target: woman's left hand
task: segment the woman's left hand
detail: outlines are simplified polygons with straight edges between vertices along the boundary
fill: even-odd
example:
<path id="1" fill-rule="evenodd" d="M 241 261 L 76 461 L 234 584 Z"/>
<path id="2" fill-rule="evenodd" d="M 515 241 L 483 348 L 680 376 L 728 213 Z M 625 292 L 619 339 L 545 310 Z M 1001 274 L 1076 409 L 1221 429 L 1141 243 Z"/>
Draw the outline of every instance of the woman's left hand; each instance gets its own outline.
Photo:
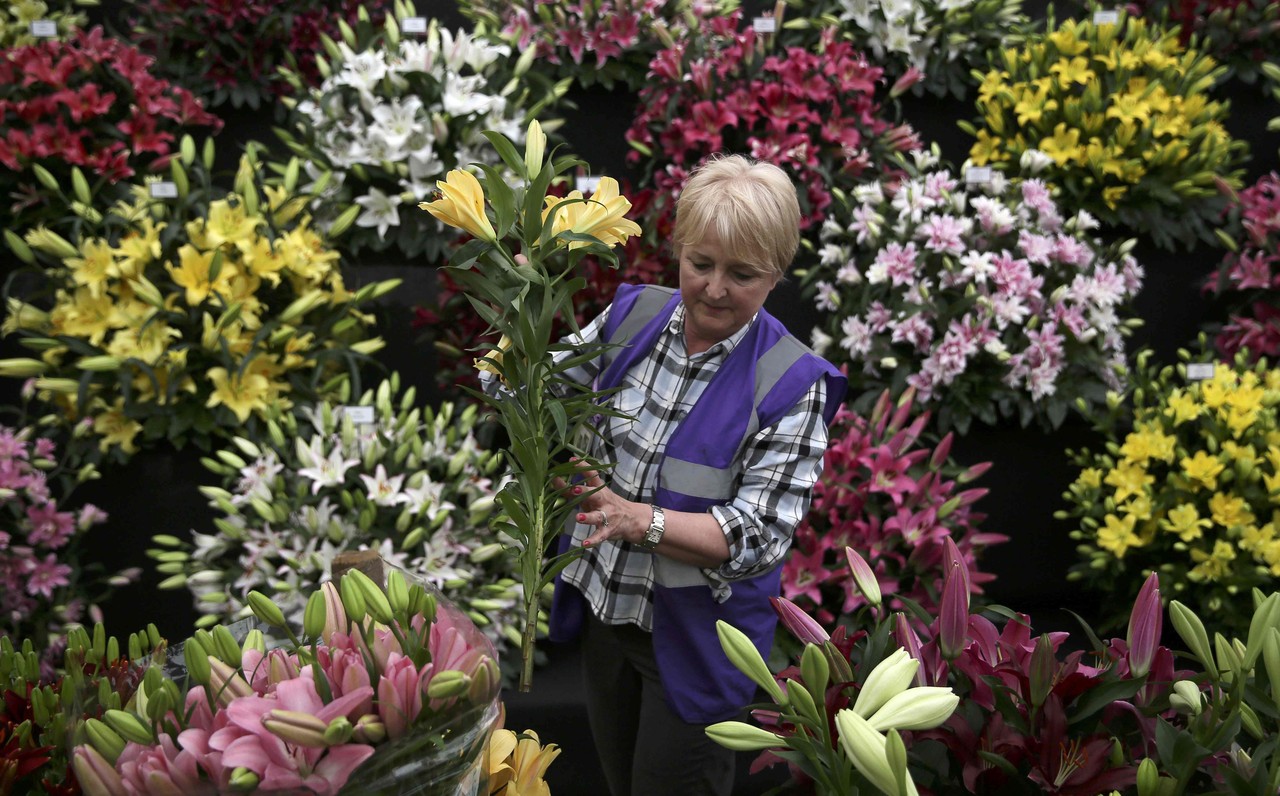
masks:
<path id="1" fill-rule="evenodd" d="M 597 470 L 582 468 L 582 481 L 570 488 L 559 481 L 555 486 L 572 494 L 588 493 L 578 507 L 576 518 L 579 523 L 594 526 L 596 530 L 583 542 L 584 546 L 591 546 L 610 540 L 637 543 L 644 538 L 651 520 L 652 509 L 647 505 L 624 500 L 608 488 Z"/>

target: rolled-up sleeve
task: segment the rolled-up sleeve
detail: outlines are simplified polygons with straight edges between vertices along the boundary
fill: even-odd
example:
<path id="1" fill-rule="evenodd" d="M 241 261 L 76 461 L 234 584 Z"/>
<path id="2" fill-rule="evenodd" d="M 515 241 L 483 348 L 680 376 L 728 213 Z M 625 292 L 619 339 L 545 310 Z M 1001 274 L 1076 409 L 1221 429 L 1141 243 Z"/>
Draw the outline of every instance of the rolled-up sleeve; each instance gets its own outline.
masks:
<path id="1" fill-rule="evenodd" d="M 821 474 L 828 438 L 823 412 L 826 392 L 824 379 L 820 378 L 779 422 L 757 433 L 745 448 L 743 473 L 737 493 L 729 503 L 710 510 L 722 528 L 730 550 L 729 559 L 717 568 L 704 570 L 719 600 L 727 599 L 732 582 L 761 574 L 780 564 L 789 549 L 794 532 L 810 507 L 813 488 Z"/>

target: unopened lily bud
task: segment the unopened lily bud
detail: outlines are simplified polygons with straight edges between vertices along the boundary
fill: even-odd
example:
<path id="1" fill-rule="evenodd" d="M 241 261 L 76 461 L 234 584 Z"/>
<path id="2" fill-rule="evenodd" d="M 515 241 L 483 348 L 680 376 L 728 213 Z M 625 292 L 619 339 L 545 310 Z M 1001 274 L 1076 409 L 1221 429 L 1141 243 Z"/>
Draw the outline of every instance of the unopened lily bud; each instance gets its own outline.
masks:
<path id="1" fill-rule="evenodd" d="M 351 740 L 354 733 L 354 727 L 350 721 L 344 716 L 339 716 L 329 722 L 324 734 L 324 740 L 329 745 L 335 745 L 344 744 Z"/>
<path id="2" fill-rule="evenodd" d="M 1172 688 L 1172 692 L 1169 696 L 1169 706 L 1177 712 L 1186 715 L 1200 715 L 1203 708 L 1203 698 L 1198 686 L 1194 682 L 1187 680 L 1178 680 Z"/>
<path id="3" fill-rule="evenodd" d="M 248 605 L 258 619 L 270 626 L 281 628 L 285 627 L 287 623 L 282 611 L 278 605 L 268 597 L 260 592 L 255 590 L 249 592 L 246 599 Z"/>
<path id="4" fill-rule="evenodd" d="M 107 709 L 103 715 L 104 721 L 125 740 L 144 745 L 151 745 L 155 739 L 152 730 L 147 726 L 132 712 L 115 709 Z"/>
<path id="5" fill-rule="evenodd" d="M 114 767 L 114 763 L 108 760 L 91 745 L 81 745 L 74 748 L 72 759 L 72 767 L 83 792 L 89 794 L 110 794 L 125 793 L 126 790 L 122 779 Z"/>
<path id="6" fill-rule="evenodd" d="M 377 744 L 386 738 L 386 727 L 376 714 L 365 714 L 358 719 L 354 727 L 352 739 L 358 743 Z"/>
<path id="7" fill-rule="evenodd" d="M 250 769 L 243 767 L 238 767 L 233 770 L 229 779 L 229 785 L 233 790 L 241 792 L 251 792 L 255 791 L 260 783 L 260 777 Z"/>
<path id="8" fill-rule="evenodd" d="M 266 711 L 261 721 L 263 727 L 287 743 L 312 748 L 325 748 L 329 745 L 325 736 L 328 725 L 322 720 L 311 714 L 299 711 L 280 709 Z"/>
<path id="9" fill-rule="evenodd" d="M 393 618 L 390 604 L 386 595 L 380 586 L 372 581 L 369 577 L 359 570 L 351 570 L 343 576 L 343 586 L 349 578 L 354 578 L 355 585 L 360 589 L 367 613 L 381 624 L 390 624 Z"/>
<path id="10" fill-rule="evenodd" d="M 360 623 L 366 616 L 368 612 L 364 600 L 363 593 L 356 581 L 350 577 L 355 569 L 344 574 L 339 582 L 338 587 L 341 597 L 342 606 L 349 621 Z"/>
<path id="11" fill-rule="evenodd" d="M 113 764 L 124 750 L 126 745 L 125 740 L 102 720 L 90 717 L 83 724 L 86 740 L 104 759 Z"/>
<path id="12" fill-rule="evenodd" d="M 919 666 L 919 662 L 913 658 L 903 649 L 899 648 L 879 662 L 867 676 L 852 707 L 853 711 L 863 718 L 867 718 L 876 713 L 892 696 L 901 692 L 909 687 Z"/>
<path id="13" fill-rule="evenodd" d="M 1156 796 L 1160 793 L 1159 776 L 1158 768 L 1154 760 L 1145 757 L 1138 766 L 1137 779 L 1137 790 L 1138 796 Z"/>
<path id="14" fill-rule="evenodd" d="M 867 720 L 875 730 L 884 731 L 889 729 L 908 730 L 932 729 L 940 725 L 950 717 L 959 703 L 959 697 L 953 693 L 949 687 L 925 686 L 906 689 L 894 695 Z"/>
<path id="15" fill-rule="evenodd" d="M 448 670 L 437 673 L 427 685 L 426 694 L 433 699 L 447 699 L 460 696 L 468 692 L 471 684 L 471 677 L 464 672 L 453 670 Z"/>
<path id="16" fill-rule="evenodd" d="M 209 691 L 221 705 L 225 706 L 235 699 L 251 696 L 255 693 L 250 685 L 240 673 L 223 661 L 213 656 L 207 656 L 207 662 L 210 670 L 209 679 Z"/>
<path id="17" fill-rule="evenodd" d="M 756 751 L 773 748 L 785 747 L 786 743 L 783 738 L 762 728 L 739 721 L 723 721 L 706 727 L 704 731 L 709 738 L 724 748 L 736 751 Z"/>
<path id="18" fill-rule="evenodd" d="M 1219 679 L 1219 672 L 1211 650 L 1206 629 L 1197 615 L 1188 607 L 1178 601 L 1170 601 L 1169 610 L 1170 620 L 1182 640 L 1214 679 Z"/>
<path id="19" fill-rule="evenodd" d="M 716 626 L 721 646 L 731 663 L 751 680 L 766 690 L 777 704 L 783 705 L 787 704 L 787 698 L 766 665 L 760 652 L 744 633 L 723 620 L 717 620 Z"/>
<path id="20" fill-rule="evenodd" d="M 864 558 L 850 547 L 846 547 L 845 551 L 849 570 L 859 590 L 870 604 L 878 607 L 882 601 L 882 596 L 878 581 L 874 572 Z"/>
<path id="21" fill-rule="evenodd" d="M 80 253 L 78 249 L 58 234 L 42 226 L 39 226 L 27 232 L 24 237 L 24 241 L 32 248 L 63 259 L 79 257 Z"/>
<path id="22" fill-rule="evenodd" d="M 547 139 L 539 122 L 535 119 L 529 123 L 526 136 L 525 147 L 525 164 L 529 179 L 533 179 L 537 177 L 542 168 Z"/>
<path id="23" fill-rule="evenodd" d="M 32 358 L 9 358 L 0 360 L 0 376 L 18 378 L 27 378 L 40 375 L 48 369 L 48 365 L 40 360 Z"/>

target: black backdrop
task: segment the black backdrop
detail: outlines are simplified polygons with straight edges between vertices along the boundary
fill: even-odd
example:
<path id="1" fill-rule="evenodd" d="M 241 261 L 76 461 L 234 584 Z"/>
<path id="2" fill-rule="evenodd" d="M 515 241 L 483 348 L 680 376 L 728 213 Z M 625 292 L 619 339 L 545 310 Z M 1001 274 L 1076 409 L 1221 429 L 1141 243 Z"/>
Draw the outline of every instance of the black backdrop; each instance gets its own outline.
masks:
<path id="1" fill-rule="evenodd" d="M 977 484 L 991 491 L 976 507 L 987 515 L 983 528 L 1008 535 L 1011 541 L 988 550 L 982 567 L 998 576 L 988 588 L 989 598 L 1031 615 L 1035 631 L 1077 629 L 1068 610 L 1090 617 L 1103 598 L 1078 591 L 1064 577 L 1075 556 L 1066 524 L 1053 520 L 1052 513 L 1063 506 L 1061 494 L 1074 476 L 1064 450 L 1101 444 L 1084 422 L 1074 418 L 1052 433 L 1008 425 L 974 428 L 954 446 L 953 455 L 962 465 L 991 460 L 995 465 Z M 145 456 L 85 487 L 82 496 L 109 510 L 112 519 L 98 537 L 92 555 L 108 566 L 132 564 L 150 568 L 142 553 L 152 534 L 212 530 L 211 515 L 194 488 L 213 481 L 189 451 L 163 451 Z M 1198 286 L 1219 260 L 1222 252 L 1202 246 L 1189 253 L 1163 251 L 1140 239 L 1136 253 L 1147 272 L 1147 282 L 1135 306 L 1145 324 L 1131 339 L 1132 350 L 1151 346 L 1161 360 L 1170 361 L 1176 350 L 1191 342 L 1202 325 L 1217 320 L 1216 310 L 1201 298 Z M 604 792 L 582 726 L 584 715 L 575 695 L 577 670 L 571 649 L 552 649 L 552 664 L 537 675 L 533 694 L 508 696 L 509 727 L 538 729 L 545 740 L 560 743 L 566 754 L 551 770 L 550 781 L 558 794 Z M 566 111 L 563 132 L 574 151 L 599 172 L 637 181 L 623 160 L 628 147 L 623 139 L 638 98 L 627 91 L 595 88 L 570 91 L 576 107 Z M 388 369 L 398 370 L 430 395 L 433 383 L 430 354 L 408 324 L 413 304 L 431 297 L 430 275 L 419 274 L 410 295 L 389 298 L 379 311 L 380 332 L 391 344 L 382 357 Z M 158 576 L 147 573 L 140 584 L 125 590 L 107 606 L 108 628 L 126 634 L 143 621 L 155 621 L 172 640 L 185 637 L 194 617 L 184 592 L 157 592 Z M 1214 92 L 1233 101 L 1229 130 L 1252 145 L 1245 185 L 1278 167 L 1279 135 L 1265 131 L 1267 120 L 1280 114 L 1280 105 L 1253 86 L 1232 84 Z M 938 142 L 947 160 L 963 163 L 970 141 L 955 122 L 974 115 L 972 101 L 908 96 L 901 101 L 902 115 L 929 141 Z M 219 140 L 223 157 L 249 138 L 271 142 L 269 112 L 225 110 L 227 125 Z M 767 307 L 803 339 L 807 339 L 812 314 L 793 286 L 785 285 L 773 292 Z M 418 13 L 437 16 L 444 26 L 464 26 L 453 0 L 420 0 Z M 121 31 L 119 2 L 94 9 L 94 19 Z M 748 18 L 773 4 L 749 0 L 743 4 Z M 757 778 L 739 790 L 756 793 L 765 783 Z M 372 278 L 356 267 L 350 281 Z M 1032 14 L 1042 13 L 1043 7 L 1027 5 Z"/>

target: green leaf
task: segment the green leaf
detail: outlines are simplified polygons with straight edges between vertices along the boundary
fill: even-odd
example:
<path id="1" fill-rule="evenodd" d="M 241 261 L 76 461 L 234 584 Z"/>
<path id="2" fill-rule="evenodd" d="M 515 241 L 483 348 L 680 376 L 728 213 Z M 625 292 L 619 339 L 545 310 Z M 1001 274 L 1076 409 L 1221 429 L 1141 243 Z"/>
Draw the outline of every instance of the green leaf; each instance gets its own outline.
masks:
<path id="1" fill-rule="evenodd" d="M 500 156 L 510 169 L 518 175 L 524 175 L 526 171 L 526 166 L 522 155 L 518 153 L 512 142 L 504 135 L 498 132 L 486 129 L 482 134 L 488 139 Z M 505 236 L 500 231 L 499 236 Z"/>
<path id="2" fill-rule="evenodd" d="M 499 239 L 503 239 L 508 235 L 515 220 L 515 194 L 496 168 L 488 165 L 479 166 L 486 174 L 486 193 L 495 211 L 495 231 Z"/>

